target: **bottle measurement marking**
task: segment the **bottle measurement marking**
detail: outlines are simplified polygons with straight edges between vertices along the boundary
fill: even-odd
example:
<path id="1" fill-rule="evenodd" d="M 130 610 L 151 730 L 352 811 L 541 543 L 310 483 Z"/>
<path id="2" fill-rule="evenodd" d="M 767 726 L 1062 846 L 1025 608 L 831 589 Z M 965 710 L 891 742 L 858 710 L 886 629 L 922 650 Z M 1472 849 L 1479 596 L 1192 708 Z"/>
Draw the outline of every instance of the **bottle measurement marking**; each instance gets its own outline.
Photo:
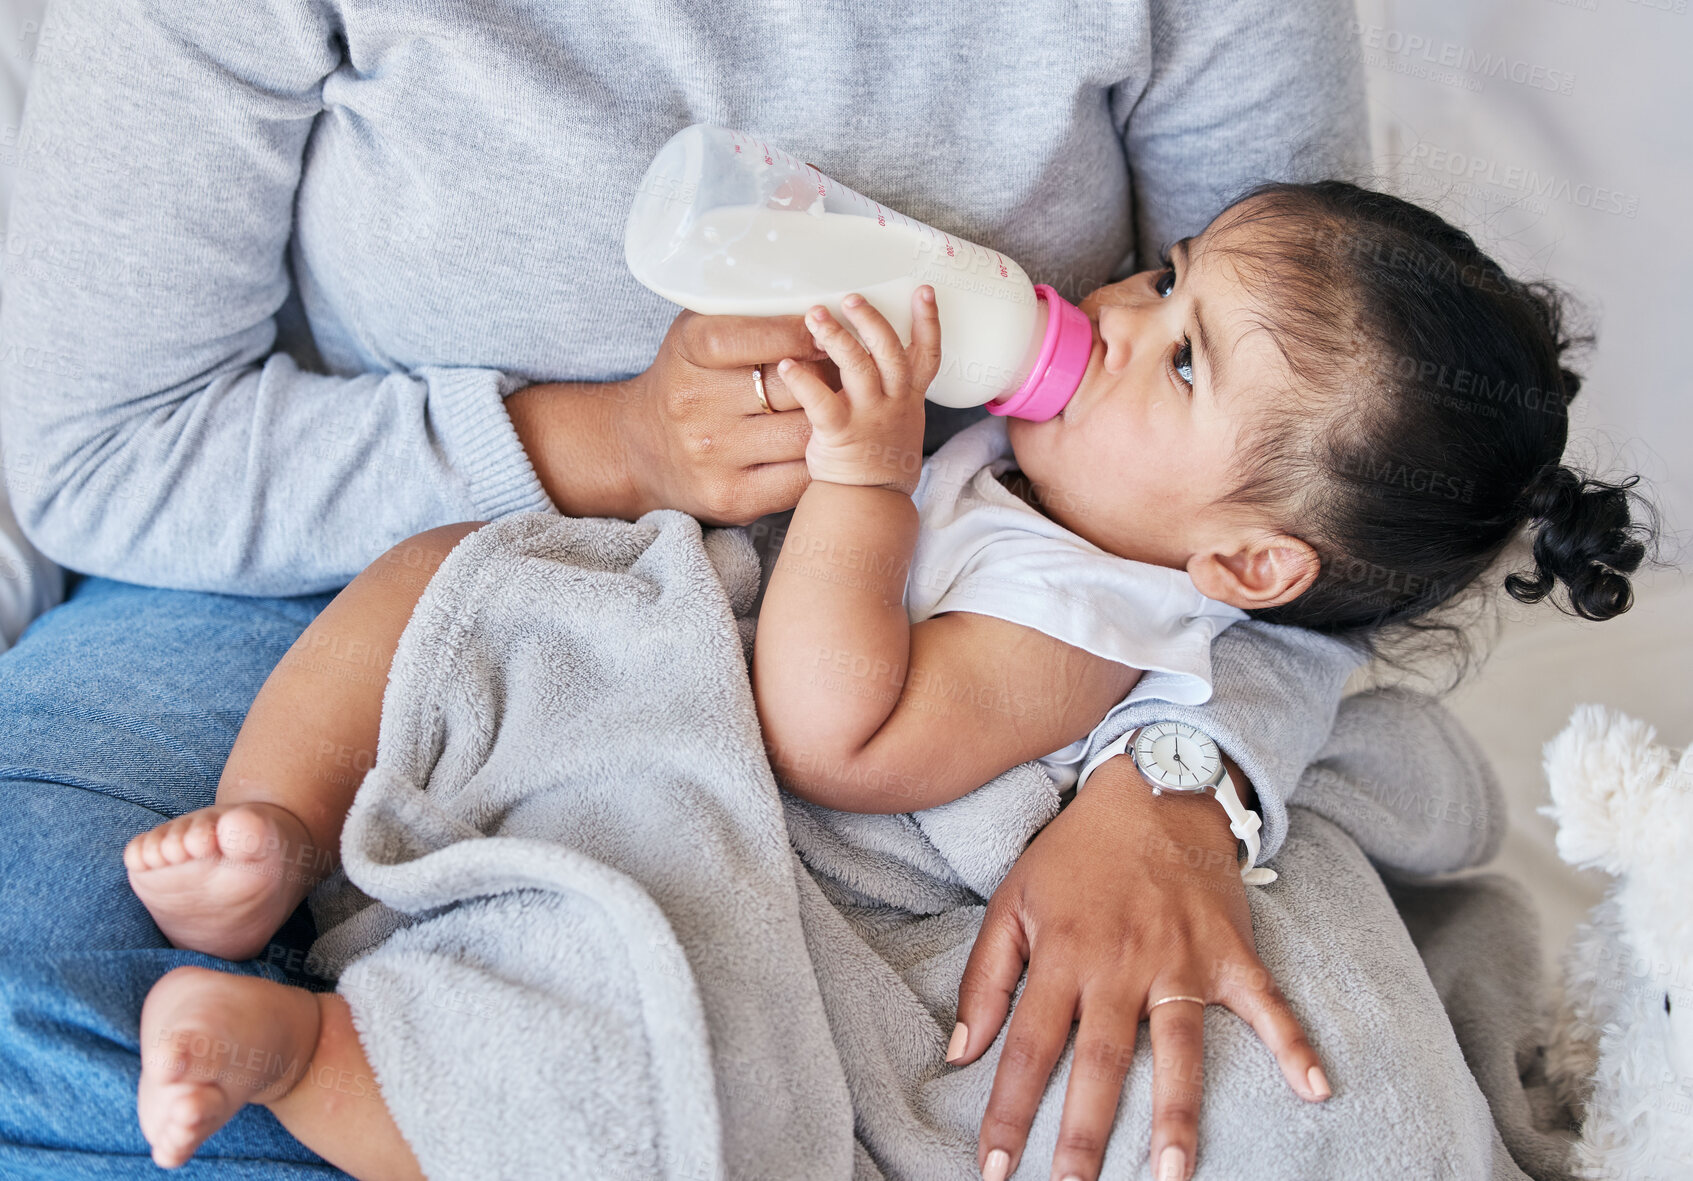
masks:
<path id="1" fill-rule="evenodd" d="M 892 215 L 901 225 L 924 234 L 932 241 L 938 238 L 948 258 L 957 258 L 957 248 L 945 233 L 923 223 L 914 221 L 897 210 L 884 209 L 880 204 L 849 188 L 848 191 L 859 204 L 871 207 L 875 212 L 875 220 L 880 228 L 889 227 L 888 215 Z M 809 169 L 816 177 L 816 189 L 819 196 L 828 198 L 824 175 L 814 164 L 796 160 L 782 149 L 770 149 L 764 141 L 747 141 L 757 143 L 764 165 L 774 167 L 777 158 L 794 170 Z M 1009 270 L 1001 256 L 995 251 L 996 270 L 999 278 L 1009 278 Z M 737 133 L 734 137 L 736 154 L 741 152 L 741 136 Z M 979 252 L 984 248 L 977 246 L 972 248 Z"/>

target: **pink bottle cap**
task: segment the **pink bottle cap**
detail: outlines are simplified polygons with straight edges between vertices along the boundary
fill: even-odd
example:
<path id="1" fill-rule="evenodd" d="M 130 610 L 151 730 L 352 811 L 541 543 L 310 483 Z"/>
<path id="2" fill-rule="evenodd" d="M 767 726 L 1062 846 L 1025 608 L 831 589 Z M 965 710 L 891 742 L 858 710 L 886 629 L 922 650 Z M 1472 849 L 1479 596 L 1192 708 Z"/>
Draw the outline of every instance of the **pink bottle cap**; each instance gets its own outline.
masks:
<path id="1" fill-rule="evenodd" d="M 987 404 L 989 413 L 1039 422 L 1049 420 L 1063 409 L 1078 389 L 1093 350 L 1094 334 L 1090 319 L 1077 307 L 1064 299 L 1049 285 L 1037 284 L 1034 289 L 1038 298 L 1045 300 L 1048 306 L 1046 330 L 1037 360 L 1027 379 L 1016 392 Z"/>

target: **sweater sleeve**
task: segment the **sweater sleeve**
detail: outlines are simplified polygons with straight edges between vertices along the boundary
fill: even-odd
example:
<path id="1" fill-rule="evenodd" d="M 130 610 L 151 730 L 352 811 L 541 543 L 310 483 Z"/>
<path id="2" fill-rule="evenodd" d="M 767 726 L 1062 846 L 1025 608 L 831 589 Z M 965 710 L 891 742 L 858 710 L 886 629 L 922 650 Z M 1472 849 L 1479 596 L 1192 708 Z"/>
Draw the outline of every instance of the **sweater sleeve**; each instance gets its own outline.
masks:
<path id="1" fill-rule="evenodd" d="M 1367 164 L 1367 119 L 1352 0 L 1232 0 L 1228 3 L 1194 3 L 1190 0 L 1151 0 L 1152 54 L 1150 78 L 1121 83 L 1112 89 L 1111 108 L 1119 127 L 1134 190 L 1138 269 L 1149 266 L 1155 251 L 1199 230 L 1244 190 L 1261 181 L 1358 177 Z"/>
<path id="2" fill-rule="evenodd" d="M 503 406 L 516 383 L 493 369 L 447 367 L 336 378 L 304 370 L 277 347 L 277 314 L 291 291 L 287 254 L 304 153 L 322 104 L 322 81 L 342 64 L 335 17 L 321 0 L 260 0 L 214 7 L 129 0 L 56 0 L 43 31 L 19 143 L 20 167 L 8 243 L 6 299 L 0 310 L 0 433 L 6 442 L 5 473 L 19 520 L 42 552 L 77 570 L 166 587 L 267 595 L 310 593 L 340 586 L 393 541 L 441 523 L 551 507 Z"/>
<path id="3" fill-rule="evenodd" d="M 1159 681 L 1168 674 L 1145 673 L 1131 698 L 1091 735 L 1084 763 L 1127 731 L 1159 721 L 1184 721 L 1209 734 L 1236 763 L 1255 788 L 1263 821 L 1261 856 L 1266 860 L 1278 850 L 1286 836 L 1288 804 L 1309 764 L 1316 760 L 1330 739 L 1347 679 L 1360 663 L 1361 651 L 1347 644 L 1303 629 L 1247 621 L 1228 628 L 1214 641 L 1212 658 L 1213 694 L 1203 705 L 1179 705 L 1159 697 Z"/>

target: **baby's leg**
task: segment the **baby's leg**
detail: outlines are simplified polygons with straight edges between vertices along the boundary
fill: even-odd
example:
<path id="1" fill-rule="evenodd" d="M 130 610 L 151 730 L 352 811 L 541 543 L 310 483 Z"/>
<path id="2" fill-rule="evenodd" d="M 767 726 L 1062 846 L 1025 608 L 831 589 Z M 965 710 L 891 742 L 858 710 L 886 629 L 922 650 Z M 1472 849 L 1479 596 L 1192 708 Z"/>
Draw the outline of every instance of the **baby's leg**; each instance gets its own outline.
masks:
<path id="1" fill-rule="evenodd" d="M 456 543 L 479 526 L 464 524 L 435 529 L 406 541 L 382 556 L 340 593 L 308 628 L 263 685 L 246 718 L 221 776 L 215 805 L 174 819 L 130 841 L 123 854 L 132 887 L 171 944 L 232 960 L 254 957 L 316 884 L 336 868 L 342 825 L 359 783 L 374 761 L 387 673 L 395 647 L 429 579 Z"/>
<path id="2" fill-rule="evenodd" d="M 188 1161 L 201 1144 L 247 1103 L 261 1103 L 306 1146 L 361 1181 L 422 1178 L 421 1170 L 386 1107 L 354 1029 L 347 1003 L 335 994 L 318 994 L 258 978 L 183 966 L 167 974 L 151 989 L 142 1012 L 142 1072 L 138 1092 L 139 1121 L 159 1166 L 172 1169 Z"/>

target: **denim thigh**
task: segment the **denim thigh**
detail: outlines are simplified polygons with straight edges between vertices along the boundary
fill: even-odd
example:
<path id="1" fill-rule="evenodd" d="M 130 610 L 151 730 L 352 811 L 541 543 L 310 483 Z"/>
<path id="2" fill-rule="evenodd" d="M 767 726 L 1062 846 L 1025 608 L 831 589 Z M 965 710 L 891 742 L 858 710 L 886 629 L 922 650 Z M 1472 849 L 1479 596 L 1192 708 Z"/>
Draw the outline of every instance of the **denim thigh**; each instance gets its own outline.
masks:
<path id="1" fill-rule="evenodd" d="M 250 703 L 270 671 L 330 598 L 263 599 L 160 590 L 95 579 L 81 582 L 67 603 L 40 619 L 0 661 L 0 1048 L 0 1174 L 9 1177 L 157 1177 L 135 1119 L 140 1005 L 152 983 L 173 967 L 189 963 L 306 982 L 297 974 L 313 932 L 303 908 L 259 959 L 238 965 L 171 948 L 129 889 L 120 856 L 127 839 L 163 820 L 212 802 L 221 769 Z M 294 1140 L 262 1107 L 248 1107 L 210 1140 L 185 1173 L 226 1178 L 340 1177 Z"/>

